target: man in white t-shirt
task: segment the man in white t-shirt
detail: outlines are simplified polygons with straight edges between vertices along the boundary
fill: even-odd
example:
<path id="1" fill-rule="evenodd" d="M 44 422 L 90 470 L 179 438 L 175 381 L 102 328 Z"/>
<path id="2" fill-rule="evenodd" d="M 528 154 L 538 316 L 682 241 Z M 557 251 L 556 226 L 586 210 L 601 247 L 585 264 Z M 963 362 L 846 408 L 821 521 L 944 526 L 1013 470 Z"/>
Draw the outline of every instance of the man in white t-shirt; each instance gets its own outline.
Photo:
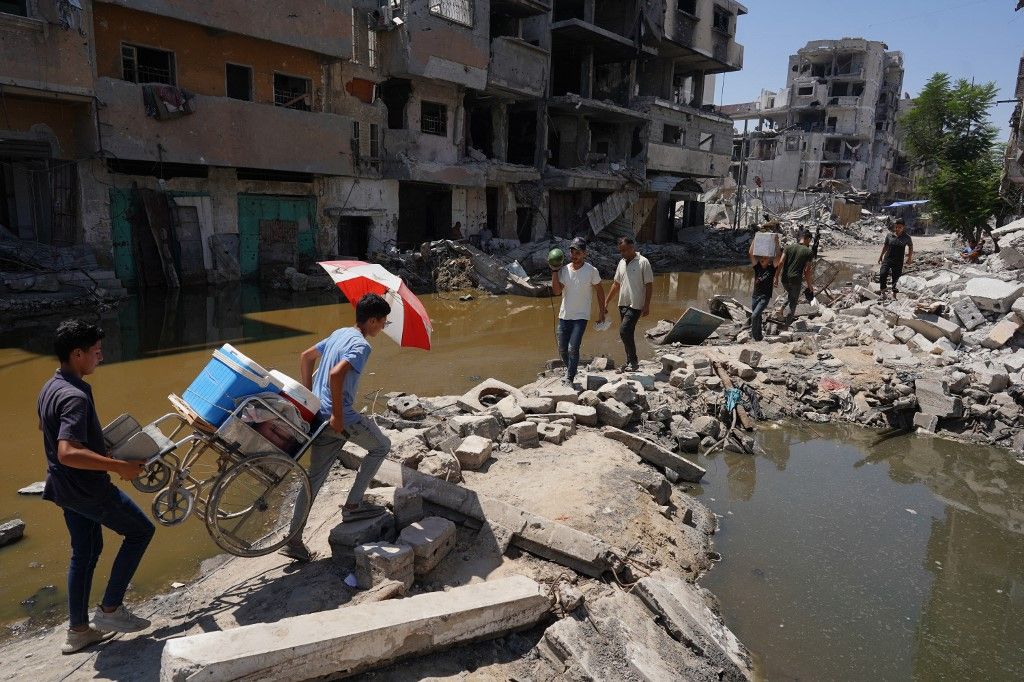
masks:
<path id="1" fill-rule="evenodd" d="M 622 257 L 619 262 L 614 276 L 614 280 L 605 303 L 606 308 L 617 294 L 617 303 L 621 317 L 620 336 L 625 348 L 626 362 L 622 369 L 636 371 L 638 367 L 638 358 L 635 341 L 635 328 L 639 318 L 649 316 L 654 279 L 653 270 L 649 260 L 636 252 L 634 239 L 630 237 L 621 237 L 618 242 L 618 249 Z"/>
<path id="2" fill-rule="evenodd" d="M 603 322 L 607 312 L 600 274 L 594 266 L 585 262 L 587 245 L 584 239 L 577 236 L 570 245 L 570 262 L 562 267 L 552 269 L 552 289 L 555 296 L 562 295 L 557 334 L 559 354 L 566 367 L 566 381 L 569 385 L 574 382 L 578 367 L 581 341 L 591 314 L 593 294 L 596 291 L 600 313 L 598 323 Z"/>

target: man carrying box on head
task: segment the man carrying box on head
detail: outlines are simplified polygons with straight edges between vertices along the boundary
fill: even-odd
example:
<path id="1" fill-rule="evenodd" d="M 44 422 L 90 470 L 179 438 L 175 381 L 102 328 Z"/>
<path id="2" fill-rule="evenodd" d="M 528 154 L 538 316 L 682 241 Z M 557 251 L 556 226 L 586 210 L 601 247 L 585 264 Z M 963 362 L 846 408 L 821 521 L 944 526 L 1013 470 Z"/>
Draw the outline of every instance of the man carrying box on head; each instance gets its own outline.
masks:
<path id="1" fill-rule="evenodd" d="M 346 442 L 351 441 L 367 450 L 342 510 L 343 520 L 347 521 L 372 517 L 383 513 L 383 508 L 362 502 L 365 492 L 391 447 L 390 442 L 373 420 L 354 411 L 354 400 L 358 391 L 358 384 L 371 352 L 369 341 L 385 328 L 391 306 L 378 294 L 365 294 L 356 304 L 356 325 L 338 330 L 300 354 L 300 382 L 316 394 L 321 403 L 319 418 L 329 423 L 312 445 L 309 472 L 312 496 L 314 500 Z M 300 562 L 309 561 L 312 557 L 299 532 L 280 552 Z M 304 491 L 296 503 L 296 509 L 305 508 Z M 292 523 L 292 531 L 303 521 L 295 518 Z M 320 365 L 315 377 L 313 369 L 319 359 Z"/>

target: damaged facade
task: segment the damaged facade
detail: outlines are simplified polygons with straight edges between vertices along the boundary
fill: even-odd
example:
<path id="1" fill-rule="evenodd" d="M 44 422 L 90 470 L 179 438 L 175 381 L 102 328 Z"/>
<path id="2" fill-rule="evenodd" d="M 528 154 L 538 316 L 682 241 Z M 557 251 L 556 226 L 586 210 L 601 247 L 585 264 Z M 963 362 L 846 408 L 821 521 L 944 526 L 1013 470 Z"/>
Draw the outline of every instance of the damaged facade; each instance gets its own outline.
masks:
<path id="1" fill-rule="evenodd" d="M 798 190 L 836 181 L 873 194 L 879 200 L 906 198 L 912 189 L 904 160 L 898 151 L 897 122 L 901 108 L 904 71 L 902 52 L 890 51 L 884 43 L 857 38 L 812 41 L 789 58 L 786 88 L 777 92 L 764 91 L 757 101 L 721 107 L 735 121 L 757 121 L 755 129 L 746 136 L 737 134 L 733 141 L 731 177 L 744 187 L 761 187 L 773 190 Z"/>
<path id="2" fill-rule="evenodd" d="M 709 107 L 716 73 L 740 69 L 743 49 L 734 40 L 737 21 L 747 10 L 731 0 L 346 0 L 239 3 L 234 0 L 207 7 L 175 0 L 24 0 L 0 6 L 0 77 L 6 114 L 0 125 L 0 223 L 17 238 L 53 245 L 87 245 L 126 285 L 163 286 L 266 276 L 331 257 L 367 257 L 441 238 L 480 235 L 517 242 L 584 232 L 635 233 L 645 241 L 674 241 L 676 228 L 703 221 L 696 180 L 726 173 L 732 123 Z"/>
<path id="3" fill-rule="evenodd" d="M 1024 55 L 1021 56 L 1014 97 L 1018 101 L 1010 118 L 1010 137 L 1007 145 L 1001 189 L 1001 194 L 1011 207 L 1011 213 L 1019 216 L 1024 215 Z"/>

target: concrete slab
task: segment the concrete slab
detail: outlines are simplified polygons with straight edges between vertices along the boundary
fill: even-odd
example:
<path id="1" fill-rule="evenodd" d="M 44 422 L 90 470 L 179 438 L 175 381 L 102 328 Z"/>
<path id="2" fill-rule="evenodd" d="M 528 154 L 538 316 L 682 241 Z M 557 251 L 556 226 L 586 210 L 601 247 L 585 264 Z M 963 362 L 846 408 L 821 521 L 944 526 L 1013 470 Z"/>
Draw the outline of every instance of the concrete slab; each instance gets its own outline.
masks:
<path id="1" fill-rule="evenodd" d="M 978 277 L 969 279 L 965 287 L 965 293 L 972 298 L 980 309 L 1001 313 L 1008 312 L 1015 301 L 1024 295 L 1024 284 L 1017 282 L 1008 282 L 994 278 Z"/>
<path id="2" fill-rule="evenodd" d="M 598 404 L 595 409 L 599 420 L 602 423 L 620 429 L 626 426 L 632 420 L 633 414 L 632 410 L 626 405 L 614 398 L 610 398 Z"/>
<path id="3" fill-rule="evenodd" d="M 521 422 L 525 419 L 525 412 L 518 400 L 513 396 L 508 396 L 497 403 L 496 408 L 498 414 L 506 424 L 513 424 Z"/>
<path id="4" fill-rule="evenodd" d="M 985 324 L 986 319 L 980 311 L 972 298 L 965 296 L 956 300 L 952 305 L 953 311 L 963 327 L 969 331 L 972 331 Z"/>
<path id="5" fill-rule="evenodd" d="M 493 448 L 493 441 L 489 439 L 474 435 L 468 437 L 455 449 L 454 453 L 460 464 L 462 470 L 478 470 L 491 456 Z"/>
<path id="6" fill-rule="evenodd" d="M 613 427 L 606 427 L 601 431 L 605 437 L 622 443 L 639 455 L 644 460 L 656 466 L 675 471 L 682 480 L 689 482 L 699 482 L 707 471 L 689 460 L 666 449 L 649 440 L 635 434 L 629 433 Z"/>
<path id="7" fill-rule="evenodd" d="M 414 556 L 414 570 L 417 577 L 425 575 L 434 569 L 448 554 L 454 548 L 456 536 L 456 528 L 453 522 L 442 517 L 432 516 L 405 527 L 398 536 L 397 543 L 407 545 L 412 548 Z"/>
<path id="8" fill-rule="evenodd" d="M 458 434 L 463 438 L 473 435 L 479 436 L 493 440 L 499 440 L 501 433 L 501 427 L 494 416 L 486 415 L 481 416 L 475 415 L 461 415 L 450 418 L 449 422 Z"/>
<path id="9" fill-rule="evenodd" d="M 983 347 L 991 349 L 996 349 L 1004 347 L 1014 336 L 1020 328 L 1020 324 L 1017 319 L 1015 314 L 1011 314 L 1002 319 L 991 329 L 986 337 L 981 343 Z"/>
<path id="10" fill-rule="evenodd" d="M 921 412 L 943 418 L 957 418 L 963 415 L 963 403 L 959 397 L 948 395 L 946 383 L 939 380 L 920 378 L 915 381 L 915 392 Z"/>
<path id="11" fill-rule="evenodd" d="M 593 427 L 598 425 L 598 416 L 595 407 L 566 402 L 557 403 L 556 412 L 571 415 L 575 418 L 575 422 L 580 425 Z"/>
<path id="12" fill-rule="evenodd" d="M 944 337 L 955 343 L 960 343 L 962 336 L 962 328 L 954 322 L 940 316 L 926 313 L 917 313 L 910 317 L 900 317 L 897 322 L 898 325 L 903 325 L 912 329 L 932 342 Z"/>
<path id="13" fill-rule="evenodd" d="M 481 400 L 492 400 L 491 404 L 494 404 L 507 396 L 513 396 L 519 401 L 526 396 L 517 388 L 493 378 L 489 378 L 476 386 L 458 399 L 457 403 L 459 407 L 468 412 L 479 412 L 488 408 Z"/>
<path id="14" fill-rule="evenodd" d="M 323 677 L 342 678 L 386 664 L 404 657 L 423 654 L 462 642 L 496 638 L 535 624 L 547 613 L 551 605 L 543 586 L 525 576 L 516 576 L 499 580 L 475 583 L 447 591 L 423 594 L 399 600 L 364 604 L 283 619 L 274 623 L 258 624 L 168 640 L 162 653 L 160 681 L 181 682 L 199 680 L 273 680 L 294 681 Z"/>
<path id="15" fill-rule="evenodd" d="M 354 550 L 356 546 L 367 543 L 381 541 L 389 541 L 395 537 L 394 515 L 390 512 L 385 513 L 375 517 L 350 521 L 344 521 L 333 528 L 329 534 L 328 541 L 332 551 L 332 557 L 338 562 L 345 566 L 351 565 L 354 560 Z"/>

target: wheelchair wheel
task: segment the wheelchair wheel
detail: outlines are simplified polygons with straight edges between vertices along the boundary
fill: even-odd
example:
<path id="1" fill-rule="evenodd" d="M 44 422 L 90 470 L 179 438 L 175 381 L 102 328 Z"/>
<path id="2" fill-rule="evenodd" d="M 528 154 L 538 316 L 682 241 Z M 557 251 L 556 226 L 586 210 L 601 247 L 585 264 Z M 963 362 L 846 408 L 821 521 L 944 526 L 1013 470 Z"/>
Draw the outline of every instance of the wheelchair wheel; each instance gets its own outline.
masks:
<path id="1" fill-rule="evenodd" d="M 195 501 L 195 496 L 187 489 L 179 487 L 168 487 L 161 491 L 154 499 L 152 506 L 152 512 L 155 519 L 162 525 L 170 527 L 178 525 L 183 522 L 191 515 Z"/>
<path id="2" fill-rule="evenodd" d="M 170 465 L 162 461 L 155 461 L 146 466 L 138 477 L 132 480 L 132 485 L 139 491 L 145 493 L 154 493 L 159 491 L 168 486 L 172 475 L 172 469 Z"/>
<path id="3" fill-rule="evenodd" d="M 278 549 L 291 539 L 290 525 L 296 516 L 304 524 L 310 508 L 310 483 L 305 470 L 292 459 L 276 454 L 264 454 L 246 458 L 228 469 L 212 489 L 206 508 L 206 525 L 213 540 L 224 550 L 237 556 L 248 557 L 262 556 Z"/>

